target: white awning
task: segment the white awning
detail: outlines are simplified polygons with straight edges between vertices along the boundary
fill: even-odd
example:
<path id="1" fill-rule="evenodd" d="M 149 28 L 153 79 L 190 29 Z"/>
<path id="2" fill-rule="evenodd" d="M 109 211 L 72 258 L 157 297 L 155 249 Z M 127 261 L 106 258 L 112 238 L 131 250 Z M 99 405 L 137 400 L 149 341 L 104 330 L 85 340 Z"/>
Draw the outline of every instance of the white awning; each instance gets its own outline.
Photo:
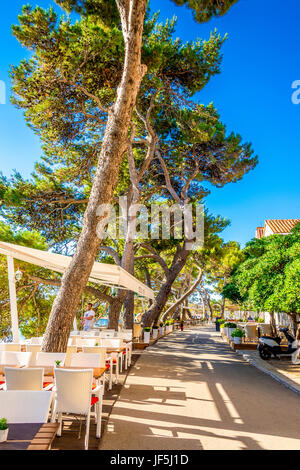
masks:
<path id="1" fill-rule="evenodd" d="M 95 262 L 90 276 L 89 281 L 99 284 L 129 290 L 134 292 L 141 296 L 151 299 L 154 299 L 154 291 L 148 287 L 122 268 L 111 264 Z M 68 267 L 71 261 L 71 257 L 44 251 L 17 245 L 0 241 L 0 254 L 6 255 L 18 260 L 42 267 L 59 273 L 64 273 Z"/>

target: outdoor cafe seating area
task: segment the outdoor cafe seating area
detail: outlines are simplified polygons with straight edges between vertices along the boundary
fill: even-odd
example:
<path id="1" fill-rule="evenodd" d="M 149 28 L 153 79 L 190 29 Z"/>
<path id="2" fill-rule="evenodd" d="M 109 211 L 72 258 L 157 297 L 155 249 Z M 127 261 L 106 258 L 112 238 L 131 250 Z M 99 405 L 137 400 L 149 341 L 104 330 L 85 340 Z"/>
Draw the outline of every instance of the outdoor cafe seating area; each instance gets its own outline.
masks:
<path id="1" fill-rule="evenodd" d="M 86 421 L 85 450 L 89 445 L 89 433 L 91 416 L 96 424 L 96 437 L 101 438 L 102 407 L 105 390 L 110 390 L 119 382 L 119 374 L 130 366 L 132 357 L 132 330 L 113 331 L 107 329 L 103 331 L 93 330 L 89 332 L 73 331 L 70 336 L 66 353 L 55 352 L 47 353 L 41 351 L 42 337 L 29 339 L 19 343 L 0 343 L 0 415 L 6 417 L 9 423 L 13 423 L 12 428 L 12 439 L 9 434 L 7 443 L 0 443 L 0 448 L 18 448 L 21 442 L 26 441 L 29 448 L 50 448 L 55 435 L 61 436 L 63 432 L 63 415 L 70 414 L 84 416 Z M 27 441 L 23 439 L 28 431 L 33 440 Z M 36 430 L 38 434 L 31 436 L 30 429 Z M 16 435 L 21 439 L 14 439 Z M 35 427 L 39 424 L 40 428 Z"/>
<path id="2" fill-rule="evenodd" d="M 233 338 L 231 337 L 231 333 L 236 328 L 221 328 L 221 333 L 224 339 L 229 342 L 233 349 L 250 349 L 248 350 L 256 349 L 261 336 L 272 336 L 272 331 L 270 323 L 264 323 L 252 321 L 246 322 L 248 323 L 232 320 L 228 320 L 228 322 L 235 324 L 237 329 L 243 330 L 244 335 L 241 339 L 240 345 L 233 342 Z M 284 346 L 287 342 L 285 336 L 282 339 L 282 343 Z M 277 325 L 277 328 L 280 329 L 282 325 Z"/>

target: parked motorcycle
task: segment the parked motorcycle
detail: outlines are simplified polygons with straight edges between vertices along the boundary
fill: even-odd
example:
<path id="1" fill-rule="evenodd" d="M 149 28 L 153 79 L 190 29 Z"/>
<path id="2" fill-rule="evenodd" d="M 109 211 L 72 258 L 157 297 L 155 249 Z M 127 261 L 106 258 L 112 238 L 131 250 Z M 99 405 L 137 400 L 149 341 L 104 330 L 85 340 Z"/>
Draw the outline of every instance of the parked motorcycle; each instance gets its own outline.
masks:
<path id="1" fill-rule="evenodd" d="M 286 337 L 288 344 L 288 348 L 283 350 L 281 344 L 282 338 L 278 336 L 276 337 L 267 336 L 263 336 L 259 338 L 259 343 L 257 348 L 259 352 L 261 359 L 265 360 L 269 360 L 273 355 L 277 360 L 282 356 L 291 356 L 298 348 L 295 342 L 295 338 L 291 334 L 288 328 L 281 328 L 279 331 Z"/>

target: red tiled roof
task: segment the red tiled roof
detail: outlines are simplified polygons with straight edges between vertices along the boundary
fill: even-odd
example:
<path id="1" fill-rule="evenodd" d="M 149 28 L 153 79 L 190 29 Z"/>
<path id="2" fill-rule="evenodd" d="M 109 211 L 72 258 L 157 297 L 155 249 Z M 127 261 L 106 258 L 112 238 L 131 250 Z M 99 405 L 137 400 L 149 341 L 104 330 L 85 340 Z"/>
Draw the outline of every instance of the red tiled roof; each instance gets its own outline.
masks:
<path id="1" fill-rule="evenodd" d="M 293 228 L 299 223 L 300 223 L 300 219 L 275 219 L 271 220 L 266 220 L 265 223 L 265 228 L 267 224 L 268 225 L 269 225 L 274 234 L 283 234 L 290 233 Z"/>
<path id="2" fill-rule="evenodd" d="M 264 231 L 264 227 L 257 227 L 255 237 L 259 239 L 263 237 Z"/>

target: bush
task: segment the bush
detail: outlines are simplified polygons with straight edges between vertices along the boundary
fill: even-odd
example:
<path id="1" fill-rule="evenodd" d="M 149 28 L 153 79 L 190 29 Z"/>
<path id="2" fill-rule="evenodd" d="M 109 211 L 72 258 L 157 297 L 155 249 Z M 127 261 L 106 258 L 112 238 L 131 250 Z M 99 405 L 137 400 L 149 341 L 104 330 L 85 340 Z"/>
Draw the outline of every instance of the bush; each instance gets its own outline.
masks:
<path id="1" fill-rule="evenodd" d="M 234 330 L 231 335 L 233 337 L 241 338 L 245 336 L 245 332 L 242 330 L 237 328 L 237 329 Z"/>
<path id="2" fill-rule="evenodd" d="M 237 325 L 235 323 L 229 322 L 225 322 L 224 325 L 225 328 L 231 328 L 229 329 L 237 328 Z"/>
<path id="3" fill-rule="evenodd" d="M 264 323 L 264 319 L 259 318 L 258 321 L 258 323 Z"/>
<path id="4" fill-rule="evenodd" d="M 3 431 L 7 429 L 8 429 L 7 419 L 6 418 L 2 418 L 1 420 L 0 418 L 0 430 Z"/>
<path id="5" fill-rule="evenodd" d="M 165 326 L 164 325 L 162 322 L 158 325 L 161 327 Z"/>
<path id="6" fill-rule="evenodd" d="M 156 325 L 151 328 L 153 329 L 158 329 L 158 326 Z"/>
<path id="7" fill-rule="evenodd" d="M 151 328 L 149 327 L 144 327 L 144 332 L 150 332 L 151 330 Z"/>

